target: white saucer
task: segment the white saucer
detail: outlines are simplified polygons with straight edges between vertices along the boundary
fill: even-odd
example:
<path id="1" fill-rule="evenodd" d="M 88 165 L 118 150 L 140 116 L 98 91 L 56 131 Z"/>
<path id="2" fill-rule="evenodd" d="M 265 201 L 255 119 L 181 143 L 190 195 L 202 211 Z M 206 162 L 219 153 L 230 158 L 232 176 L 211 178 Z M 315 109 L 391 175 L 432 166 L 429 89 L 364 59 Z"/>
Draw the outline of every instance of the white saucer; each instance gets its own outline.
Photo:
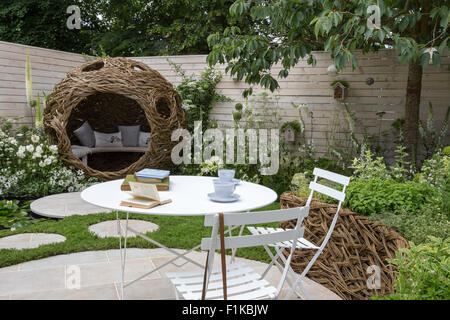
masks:
<path id="1" fill-rule="evenodd" d="M 209 193 L 208 196 L 212 201 L 219 202 L 225 202 L 223 203 L 229 202 L 233 202 L 239 200 L 240 196 L 238 194 L 234 194 L 234 192 L 229 198 L 225 198 L 217 196 L 215 192 L 211 193 Z"/>

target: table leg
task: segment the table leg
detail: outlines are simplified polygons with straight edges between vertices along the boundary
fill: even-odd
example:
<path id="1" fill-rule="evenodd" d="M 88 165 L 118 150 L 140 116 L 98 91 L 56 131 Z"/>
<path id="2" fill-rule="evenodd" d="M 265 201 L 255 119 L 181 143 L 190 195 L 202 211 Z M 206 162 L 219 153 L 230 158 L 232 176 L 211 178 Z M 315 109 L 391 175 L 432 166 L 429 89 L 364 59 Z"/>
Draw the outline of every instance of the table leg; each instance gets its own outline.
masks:
<path id="1" fill-rule="evenodd" d="M 125 237 L 124 240 L 124 246 L 122 249 L 122 233 L 121 222 L 119 218 L 119 213 L 120 212 L 116 211 L 117 226 L 118 230 L 119 240 L 119 250 L 121 266 L 121 272 L 120 293 L 120 297 L 122 301 L 124 298 L 124 279 L 126 260 L 127 239 L 128 231 L 128 223 L 129 215 L 127 212 L 126 219 Z"/>

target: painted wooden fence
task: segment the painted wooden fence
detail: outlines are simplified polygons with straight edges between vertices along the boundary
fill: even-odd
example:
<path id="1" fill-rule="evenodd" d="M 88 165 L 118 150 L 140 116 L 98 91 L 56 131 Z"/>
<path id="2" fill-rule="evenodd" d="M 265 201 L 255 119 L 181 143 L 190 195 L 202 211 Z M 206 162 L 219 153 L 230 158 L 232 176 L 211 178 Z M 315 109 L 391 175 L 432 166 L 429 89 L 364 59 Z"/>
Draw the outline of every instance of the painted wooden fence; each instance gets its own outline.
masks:
<path id="1" fill-rule="evenodd" d="M 349 83 L 348 95 L 345 101 L 356 116 L 356 129 L 360 137 L 364 130 L 374 134 L 390 129 L 393 121 L 404 116 L 407 75 L 407 65 L 399 66 L 396 61 L 395 53 L 389 50 L 381 50 L 380 52 L 366 55 L 358 54 L 359 65 L 356 70 L 348 68 L 339 74 L 338 78 Z M 337 140 L 348 138 L 348 127 L 344 117 L 344 104 L 333 98 L 333 90 L 329 84 L 336 78 L 327 73 L 327 67 L 333 63 L 328 52 L 316 52 L 317 65 L 313 67 L 302 61 L 291 71 L 288 78 L 280 80 L 281 89 L 273 94 L 277 98 L 277 102 L 270 105 L 279 113 L 282 122 L 298 119 L 298 111 L 293 105 L 306 105 L 313 114 L 312 120 L 303 111 L 303 117 L 307 127 L 307 137 L 311 139 L 310 130 L 312 124 L 312 136 L 317 152 L 324 153 L 327 149 L 327 137 Z M 23 117 L 19 122 L 28 123 L 32 122 L 30 108 L 26 105 L 25 86 L 25 62 L 29 53 L 32 67 L 33 87 L 35 96 L 38 92 L 50 93 L 54 85 L 64 78 L 66 73 L 87 60 L 81 55 L 4 42 L 0 42 L 0 116 L 13 117 Z M 440 128 L 447 108 L 450 104 L 450 55 L 446 53 L 439 68 L 434 68 L 431 64 L 424 72 L 422 90 L 421 118 L 426 120 L 429 102 L 433 103 L 436 128 Z M 206 67 L 206 55 L 191 55 L 187 56 L 149 57 L 134 57 L 133 59 L 143 62 L 159 72 L 175 85 L 182 81 L 168 61 L 178 64 L 189 74 L 200 74 Z M 225 74 L 217 88 L 218 92 L 232 99 L 232 102 L 218 102 L 213 107 L 211 118 L 216 119 L 220 127 L 233 127 L 232 113 L 237 102 L 244 102 L 241 93 L 248 85 L 243 82 L 236 81 Z M 249 100 L 250 105 L 262 112 L 262 104 L 257 102 L 259 95 Z M 370 77 L 374 79 L 373 85 L 367 85 L 365 80 Z M 272 74 L 277 74 L 280 68 L 275 66 Z M 446 135 L 446 142 L 450 144 L 450 135 Z M 259 88 L 255 88 L 256 93 L 265 91 Z M 224 71 L 224 66 L 217 68 Z"/>

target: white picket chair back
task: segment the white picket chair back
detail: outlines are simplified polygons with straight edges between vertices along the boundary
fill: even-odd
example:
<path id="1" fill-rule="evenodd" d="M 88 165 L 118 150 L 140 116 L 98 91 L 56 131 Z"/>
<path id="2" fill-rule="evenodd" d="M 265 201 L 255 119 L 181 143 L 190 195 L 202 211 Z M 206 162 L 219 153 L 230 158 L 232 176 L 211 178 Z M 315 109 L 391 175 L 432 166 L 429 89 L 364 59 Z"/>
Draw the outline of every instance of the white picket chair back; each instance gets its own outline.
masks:
<path id="1" fill-rule="evenodd" d="M 276 222 L 287 220 L 297 219 L 297 223 L 294 229 L 268 234 L 232 236 L 225 237 L 224 245 L 226 249 L 234 249 L 248 247 L 267 245 L 285 241 L 292 241 L 292 246 L 281 278 L 278 284 L 277 290 L 274 296 L 278 297 L 284 283 L 288 270 L 292 255 L 296 247 L 297 239 L 303 237 L 304 229 L 301 225 L 304 218 L 308 215 L 309 207 L 305 207 L 259 212 L 238 213 L 224 214 L 224 226 L 249 225 Z M 212 233 L 210 238 L 203 238 L 201 244 L 202 250 L 209 250 L 209 255 L 207 269 L 206 286 L 207 288 L 214 262 L 214 254 L 216 250 L 220 249 L 220 239 L 218 235 L 219 225 L 219 214 L 204 217 L 205 219 L 204 224 L 207 228 L 212 226 Z"/>
<path id="2" fill-rule="evenodd" d="M 308 207 L 310 206 L 313 196 L 314 192 L 318 192 L 328 196 L 335 199 L 339 201 L 338 203 L 337 210 L 334 216 L 326 236 L 320 246 L 320 252 L 325 247 L 334 229 L 342 203 L 345 199 L 345 191 L 350 181 L 350 177 L 345 176 L 325 170 L 319 168 L 315 168 L 313 172 L 314 177 L 314 181 L 310 182 L 309 189 L 310 187 L 311 191 L 307 200 L 306 205 Z M 337 190 L 321 184 L 317 182 L 319 178 L 323 178 L 330 181 L 343 185 L 342 191 Z"/>

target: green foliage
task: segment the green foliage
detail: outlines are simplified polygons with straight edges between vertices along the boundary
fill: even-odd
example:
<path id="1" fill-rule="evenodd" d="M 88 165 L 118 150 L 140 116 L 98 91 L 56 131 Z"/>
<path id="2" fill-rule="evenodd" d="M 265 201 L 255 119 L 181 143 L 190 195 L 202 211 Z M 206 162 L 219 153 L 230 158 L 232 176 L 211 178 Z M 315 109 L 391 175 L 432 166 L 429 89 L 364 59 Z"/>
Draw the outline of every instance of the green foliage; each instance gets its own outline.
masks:
<path id="1" fill-rule="evenodd" d="M 13 200 L 0 200 L 0 229 L 10 229 L 10 228 L 14 229 L 22 227 L 30 224 L 32 220 L 28 214 L 29 205 L 28 203 L 24 204 L 20 204 L 19 201 Z"/>
<path id="2" fill-rule="evenodd" d="M 155 0 L 150 2 L 145 0 L 121 1 L 97 0 L 98 13 L 102 15 L 102 33 L 97 34 L 91 41 L 94 48 L 98 43 L 103 45 L 106 51 L 112 56 L 134 56 L 200 54 L 209 52 L 206 39 L 210 33 L 223 32 L 227 26 L 236 25 L 246 31 L 250 25 L 248 19 L 232 17 L 227 8 L 232 4 L 233 0 Z"/>
<path id="3" fill-rule="evenodd" d="M 439 48 L 433 54 L 433 64 L 438 67 L 443 50 L 450 45 L 448 38 L 448 8 L 444 0 L 432 1 L 392 1 L 380 0 L 376 2 L 380 7 L 381 19 L 381 28 L 369 28 L 366 24 L 372 13 L 367 11 L 368 6 L 375 3 L 365 0 L 345 1 L 236 0 L 230 8 L 230 13 L 237 18 L 247 18 L 256 26 L 247 32 L 235 26 L 227 27 L 223 33 L 214 33 L 207 38 L 212 52 L 208 56 L 208 64 L 227 63 L 227 72 L 241 80 L 245 78 L 245 83 L 258 84 L 273 91 L 279 87 L 278 81 L 270 74 L 271 67 L 279 63 L 283 68 L 278 74 L 278 78 L 287 78 L 290 69 L 298 63 L 300 59 L 308 57 L 307 63 L 315 65 L 314 50 L 322 50 L 329 51 L 338 70 L 344 69 L 348 62 L 354 69 L 359 65 L 354 52 L 360 48 L 364 52 L 376 51 L 390 44 L 399 54 L 399 62 L 420 61 L 425 68 L 431 56 L 425 49 L 433 47 Z"/>
<path id="4" fill-rule="evenodd" d="M 411 242 L 411 241 L 417 244 L 421 244 L 427 242 L 429 236 L 432 236 L 442 238 L 446 238 L 450 233 L 450 225 L 449 216 L 440 212 L 439 209 L 434 206 L 424 206 L 414 214 L 407 212 L 403 212 L 395 214 L 390 212 L 373 215 L 372 218 L 389 227 L 393 227 L 401 234 Z"/>
<path id="5" fill-rule="evenodd" d="M 438 189 L 443 189 L 446 184 L 450 178 L 450 156 L 444 155 L 438 152 L 429 159 L 425 160 L 421 168 L 421 172 L 415 175 L 415 180 L 421 182 L 425 182 Z"/>
<path id="6" fill-rule="evenodd" d="M 439 133 L 435 129 L 434 124 L 433 107 L 430 101 L 429 105 L 428 114 L 425 127 L 420 119 L 419 121 L 419 132 L 420 136 L 425 152 L 425 158 L 427 159 L 444 147 L 443 144 L 448 131 L 448 125 L 450 113 L 450 105 L 447 109 L 447 111 L 443 121 L 441 129 Z"/>
<path id="7" fill-rule="evenodd" d="M 0 40 L 71 52 L 96 54 L 101 46 L 111 56 L 145 56 L 187 54 L 200 54 L 209 52 L 206 40 L 209 34 L 224 31 L 227 26 L 236 25 L 246 31 L 251 25 L 248 19 L 232 17 L 227 8 L 234 2 L 230 0 L 155 0 L 150 2 L 145 0 L 122 1 L 118 0 L 2 0 L 0 8 Z M 81 13 L 81 30 L 66 28 L 66 22 L 70 15 L 66 13 L 66 8 L 71 5 L 78 5 Z"/>
<path id="8" fill-rule="evenodd" d="M 41 97 L 38 91 L 36 99 L 33 98 L 32 77 L 32 72 L 30 59 L 29 54 L 27 54 L 26 61 L 26 67 L 25 71 L 26 77 L 25 76 L 26 88 L 26 93 L 28 105 L 32 108 L 32 112 L 34 117 L 34 122 L 35 128 L 42 131 L 43 129 L 43 103 L 45 103 L 48 97 L 44 92 L 42 94 L 44 101 L 41 102 Z"/>
<path id="9" fill-rule="evenodd" d="M 182 79 L 181 83 L 176 88 L 183 101 L 182 106 L 185 112 L 189 131 L 194 132 L 194 121 L 202 121 L 202 127 L 203 131 L 210 127 L 210 123 L 209 114 L 212 109 L 213 103 L 217 101 L 229 101 L 231 100 L 222 95 L 216 93 L 215 88 L 222 78 L 222 74 L 218 71 L 209 68 L 202 72 L 198 78 L 194 74 L 187 76 L 185 71 L 178 65 L 169 60 L 168 61 L 177 73 Z"/>
<path id="10" fill-rule="evenodd" d="M 447 147 L 443 148 L 442 153 L 443 155 L 450 156 L 450 146 L 445 146 Z"/>
<path id="11" fill-rule="evenodd" d="M 395 161 L 394 165 L 390 167 L 390 173 L 393 179 L 400 182 L 404 182 L 410 177 L 413 172 L 411 165 L 411 163 L 407 160 L 408 154 L 405 150 L 407 149 L 404 146 L 399 144 L 396 148 L 395 153 Z"/>
<path id="12" fill-rule="evenodd" d="M 436 189 L 430 186 L 426 183 L 419 183 L 411 181 L 403 183 L 397 182 L 393 180 L 375 179 L 361 179 L 351 181 L 346 191 L 346 195 L 345 206 L 358 213 L 365 215 L 386 212 L 391 212 L 395 213 L 408 212 L 412 215 L 419 210 L 424 205 L 430 204 L 436 201 Z"/>
<path id="13" fill-rule="evenodd" d="M 96 1 L 92 0 L 2 0 L 0 7 L 0 40 L 5 41 L 59 50 L 80 53 L 84 50 L 89 50 L 89 44 L 94 34 L 102 31 L 100 24 L 101 20 Z M 82 21 L 81 30 L 74 29 L 70 30 L 66 27 L 66 22 L 70 15 L 66 13 L 66 8 L 71 5 L 78 5 L 80 8 Z"/>
<path id="14" fill-rule="evenodd" d="M 305 173 L 297 173 L 292 177 L 291 184 L 291 188 L 295 193 L 296 196 L 301 197 L 308 197 L 310 192 L 309 186 L 310 180 L 307 178 Z"/>
<path id="15" fill-rule="evenodd" d="M 290 121 L 283 123 L 283 124 L 280 129 L 281 132 L 284 132 L 288 126 L 292 128 L 295 132 L 300 132 L 301 130 L 300 123 L 296 120 L 292 120 L 294 121 Z"/>
<path id="16" fill-rule="evenodd" d="M 353 178 L 360 179 L 390 179 L 391 176 L 384 162 L 384 159 L 381 157 L 374 158 L 373 153 L 369 149 L 362 153 L 361 158 L 355 158 L 352 165 L 349 167 L 353 169 Z"/>
<path id="17" fill-rule="evenodd" d="M 304 173 L 296 173 L 293 177 L 291 181 L 291 188 L 294 192 L 296 196 L 303 198 L 307 198 L 311 192 L 309 185 L 312 180 L 306 176 L 311 176 L 313 172 L 306 172 Z M 314 192 L 313 197 L 314 198 L 327 203 L 337 203 L 336 200 L 323 194 L 318 192 Z M 318 182 L 319 183 L 337 190 L 342 190 L 342 186 L 325 179 L 319 179 Z"/>
<path id="18" fill-rule="evenodd" d="M 450 296 L 450 238 L 441 239 L 434 237 L 429 237 L 429 242 L 415 246 L 412 242 L 410 249 L 402 249 L 396 253 L 395 259 L 389 259 L 389 261 L 398 271 L 398 277 L 394 284 L 395 293 L 382 299 L 403 300 L 448 300 Z"/>

